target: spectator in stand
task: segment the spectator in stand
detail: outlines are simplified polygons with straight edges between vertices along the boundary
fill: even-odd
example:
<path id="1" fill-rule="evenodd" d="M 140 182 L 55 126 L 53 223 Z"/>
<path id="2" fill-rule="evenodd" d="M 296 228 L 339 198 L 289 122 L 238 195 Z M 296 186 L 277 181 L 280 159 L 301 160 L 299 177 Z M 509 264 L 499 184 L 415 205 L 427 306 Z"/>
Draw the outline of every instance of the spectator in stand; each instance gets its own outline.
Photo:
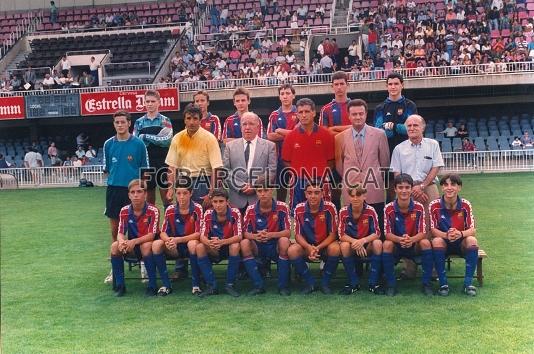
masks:
<path id="1" fill-rule="evenodd" d="M 60 67 L 62 74 L 66 77 L 70 71 L 71 69 L 71 64 L 66 55 L 64 55 L 60 63 Z"/>
<path id="2" fill-rule="evenodd" d="M 75 155 L 71 157 L 71 162 L 73 167 L 82 167 L 83 163 L 82 159 L 80 159 Z"/>
<path id="3" fill-rule="evenodd" d="M 19 77 L 13 74 L 10 83 L 10 88 L 11 86 L 13 91 L 17 91 L 21 90 L 21 85 L 22 85 L 21 81 Z"/>
<path id="4" fill-rule="evenodd" d="M 472 143 L 469 138 L 464 138 L 462 144 L 462 151 L 467 152 L 476 151 L 476 147 L 475 144 Z"/>
<path id="5" fill-rule="evenodd" d="M 333 72 L 334 64 L 329 55 L 323 54 L 323 55 L 320 61 L 321 68 L 321 72 L 324 74 L 328 74 Z"/>
<path id="6" fill-rule="evenodd" d="M 377 52 L 377 48 L 378 36 L 377 31 L 376 33 L 374 24 L 370 24 L 369 26 L 368 37 L 368 46 L 365 51 L 371 56 L 369 57 L 374 58 Z"/>
<path id="7" fill-rule="evenodd" d="M 24 166 L 30 170 L 30 176 L 31 174 L 32 181 L 35 185 L 39 185 L 41 182 L 40 177 L 41 179 L 41 173 L 38 169 L 44 166 L 44 164 L 42 156 L 35 148 L 31 147 L 25 155 L 24 158 Z"/>
<path id="8" fill-rule="evenodd" d="M 500 14 L 498 9 L 496 8 L 498 7 L 494 7 L 488 12 L 487 17 L 488 21 L 490 30 L 499 30 L 499 24 Z"/>
<path id="9" fill-rule="evenodd" d="M 532 138 L 529 135 L 528 131 L 524 131 L 524 133 L 522 137 L 521 138 L 521 142 L 524 148 L 532 148 L 533 146 Z"/>
<path id="10" fill-rule="evenodd" d="M 2 169 L 9 168 L 10 166 L 5 159 L 4 155 L 0 153 L 0 169 Z"/>
<path id="11" fill-rule="evenodd" d="M 3 80 L 2 78 L 1 87 L 1 91 L 4 92 L 8 92 L 13 90 L 13 87 L 11 86 L 11 82 L 10 78 L 8 74 L 5 74 Z"/>
<path id="12" fill-rule="evenodd" d="M 443 133 L 446 138 L 448 138 L 452 140 L 453 138 L 457 137 L 458 129 L 454 126 L 452 121 L 450 121 L 447 123 L 447 127 L 440 133 Z"/>
<path id="13" fill-rule="evenodd" d="M 524 148 L 523 147 L 523 145 L 519 137 L 517 136 L 516 136 L 510 145 L 513 150 L 520 149 Z"/>
<path id="14" fill-rule="evenodd" d="M 79 81 L 80 87 L 89 87 L 93 86 L 93 77 L 86 72 L 84 71 L 82 74 L 82 76 Z M 68 82 L 68 77 L 67 80 Z"/>
<path id="15" fill-rule="evenodd" d="M 79 159 L 83 159 L 85 157 L 85 153 L 86 153 L 83 147 L 83 146 L 79 145 L 81 146 L 78 146 L 78 148 L 75 153 L 75 156 L 79 158 Z"/>
<path id="16" fill-rule="evenodd" d="M 58 9 L 54 1 L 50 1 L 50 23 L 54 24 L 57 23 L 58 15 Z"/>
<path id="17" fill-rule="evenodd" d="M 28 66 L 27 70 L 25 71 L 23 75 L 24 83 L 24 88 L 27 90 L 33 90 L 36 80 L 36 76 L 35 71 L 30 67 L 32 66 Z"/>
<path id="18" fill-rule="evenodd" d="M 325 9 L 323 5 L 321 4 L 315 8 L 315 14 L 316 18 L 320 17 L 322 21 L 323 19 L 324 21 L 325 13 Z"/>
<path id="19" fill-rule="evenodd" d="M 90 59 L 89 67 L 92 78 L 93 86 L 99 86 L 98 70 L 100 66 L 96 60 L 94 56 L 93 55 Z"/>
<path id="20" fill-rule="evenodd" d="M 459 128 L 458 129 L 457 133 L 457 137 L 461 138 L 462 140 L 467 137 L 469 137 L 469 133 L 464 123 L 461 123 Z"/>
<path id="21" fill-rule="evenodd" d="M 89 162 L 96 158 L 97 156 L 96 150 L 94 149 L 92 145 L 89 145 L 87 150 L 85 154 L 85 157 L 86 161 L 90 161 Z"/>
<path id="22" fill-rule="evenodd" d="M 47 152 L 48 156 L 50 159 L 52 164 L 54 164 L 54 163 L 58 157 L 58 152 L 56 146 L 54 142 L 51 142 L 48 148 Z"/>

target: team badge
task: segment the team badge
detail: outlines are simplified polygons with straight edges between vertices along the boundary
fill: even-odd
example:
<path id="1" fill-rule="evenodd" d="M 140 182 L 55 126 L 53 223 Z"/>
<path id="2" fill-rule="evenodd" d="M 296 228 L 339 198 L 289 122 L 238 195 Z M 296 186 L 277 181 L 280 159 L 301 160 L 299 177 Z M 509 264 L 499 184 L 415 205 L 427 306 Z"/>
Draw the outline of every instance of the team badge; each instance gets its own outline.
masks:
<path id="1" fill-rule="evenodd" d="M 295 149 L 300 148 L 300 144 L 296 143 L 295 142 L 294 147 Z"/>
<path id="2" fill-rule="evenodd" d="M 127 157 L 128 161 L 133 161 L 133 156 L 132 155 L 128 155 Z"/>
<path id="3" fill-rule="evenodd" d="M 403 108 L 401 107 L 400 106 L 397 110 L 397 115 L 399 115 L 399 116 L 403 114 L 404 112 Z"/>
<path id="4" fill-rule="evenodd" d="M 218 229 L 218 225 L 214 224 L 216 225 L 213 225 L 214 230 L 215 229 Z"/>
<path id="5" fill-rule="evenodd" d="M 194 216 L 192 214 L 190 217 L 190 222 L 194 222 L 195 220 Z"/>
<path id="6" fill-rule="evenodd" d="M 411 213 L 410 216 L 412 220 L 415 220 L 417 215 L 415 214 L 417 213 Z"/>
<path id="7" fill-rule="evenodd" d="M 325 216 L 322 212 L 319 216 L 319 220 L 322 221 L 326 220 L 325 219 Z"/>
<path id="8" fill-rule="evenodd" d="M 206 122 L 205 125 L 205 129 L 209 130 L 211 127 L 211 122 Z"/>
<path id="9" fill-rule="evenodd" d="M 143 223 L 147 223 L 148 222 L 148 218 L 145 217 L 143 220 Z"/>
<path id="10" fill-rule="evenodd" d="M 458 214 L 459 217 L 462 218 L 464 217 L 464 215 L 463 211 L 460 211 Z"/>
<path id="11" fill-rule="evenodd" d="M 368 219 L 365 219 L 362 221 L 363 225 L 367 225 L 368 223 Z"/>
<path id="12" fill-rule="evenodd" d="M 272 216 L 272 219 L 275 223 L 278 219 L 278 214 L 277 216 L 276 214 Z"/>
<path id="13" fill-rule="evenodd" d="M 176 220 L 177 223 L 181 223 L 181 221 L 178 217 Z"/>

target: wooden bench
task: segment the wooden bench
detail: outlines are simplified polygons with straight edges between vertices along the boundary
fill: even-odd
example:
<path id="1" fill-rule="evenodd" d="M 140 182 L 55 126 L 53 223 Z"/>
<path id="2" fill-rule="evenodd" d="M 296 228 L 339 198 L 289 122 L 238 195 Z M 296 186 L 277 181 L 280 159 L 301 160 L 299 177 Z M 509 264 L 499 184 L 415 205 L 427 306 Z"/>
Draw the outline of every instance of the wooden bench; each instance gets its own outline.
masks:
<path id="1" fill-rule="evenodd" d="M 483 285 L 483 281 L 484 277 L 483 272 L 483 259 L 488 258 L 487 253 L 483 250 L 479 248 L 478 255 L 478 260 L 477 264 L 476 277 L 480 287 L 484 286 Z M 452 260 L 456 258 L 460 258 L 462 257 L 455 255 L 453 255 L 448 257 L 446 261 L 447 263 L 447 270 L 450 271 L 451 267 Z M 465 276 L 461 275 L 455 275 L 451 276 L 447 276 L 450 278 L 462 278 Z"/>

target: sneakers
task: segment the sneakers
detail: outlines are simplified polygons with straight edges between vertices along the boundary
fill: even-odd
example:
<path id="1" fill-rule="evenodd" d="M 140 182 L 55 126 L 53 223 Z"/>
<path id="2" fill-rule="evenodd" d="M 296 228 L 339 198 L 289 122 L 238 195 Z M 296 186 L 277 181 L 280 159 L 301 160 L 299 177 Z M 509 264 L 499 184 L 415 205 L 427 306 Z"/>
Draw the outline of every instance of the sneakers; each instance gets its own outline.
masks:
<path id="1" fill-rule="evenodd" d="M 147 283 L 148 281 L 148 277 L 146 269 L 144 262 L 141 261 L 140 264 L 141 280 L 142 283 Z"/>
<path id="2" fill-rule="evenodd" d="M 369 288 L 369 292 L 374 293 L 376 295 L 385 295 L 385 293 L 384 288 L 379 285 L 375 285 L 375 286 L 370 285 Z"/>
<path id="3" fill-rule="evenodd" d="M 477 290 L 475 286 L 471 285 L 464 287 L 463 291 L 466 295 L 470 296 L 474 296 L 473 297 L 477 295 Z"/>
<path id="4" fill-rule="evenodd" d="M 291 294 L 291 292 L 289 288 L 280 288 L 278 292 L 281 296 L 290 296 Z"/>
<path id="5" fill-rule="evenodd" d="M 333 292 L 331 288 L 327 285 L 322 285 L 320 289 L 321 292 L 326 295 L 330 295 L 334 293 Z"/>
<path id="6" fill-rule="evenodd" d="M 360 290 L 360 286 L 358 285 L 357 284 L 354 288 L 350 285 L 345 285 L 339 292 L 340 295 L 350 295 Z"/>
<path id="7" fill-rule="evenodd" d="M 170 279 L 173 281 L 184 279 L 188 278 L 188 272 L 182 269 L 178 269 L 180 270 L 177 270 L 170 275 Z"/>
<path id="8" fill-rule="evenodd" d="M 208 287 L 203 291 L 200 291 L 200 293 L 197 292 L 198 296 L 201 298 L 207 297 L 208 296 L 217 295 L 219 294 L 218 289 L 214 288 L 210 286 L 206 286 Z M 193 294 L 195 294 L 194 290 L 193 289 Z"/>
<path id="9" fill-rule="evenodd" d="M 126 289 L 124 285 L 118 285 L 120 286 L 116 286 L 115 291 L 115 296 L 117 297 L 121 297 L 125 295 Z"/>
<path id="10" fill-rule="evenodd" d="M 157 293 L 158 296 L 166 296 L 172 293 L 172 288 L 168 288 L 164 286 L 160 288 Z"/>
<path id="11" fill-rule="evenodd" d="M 113 272 L 111 269 L 109 274 L 108 274 L 104 280 L 104 284 L 109 284 L 113 283 Z"/>
<path id="12" fill-rule="evenodd" d="M 192 290 L 192 294 L 197 296 L 201 296 L 202 295 L 202 291 L 200 287 L 193 287 Z"/>
<path id="13" fill-rule="evenodd" d="M 249 296 L 254 296 L 262 294 L 263 294 L 267 291 L 263 288 L 254 288 L 246 294 Z"/>
<path id="14" fill-rule="evenodd" d="M 448 285 L 444 285 L 440 287 L 437 293 L 438 293 L 439 296 L 448 296 L 449 294 L 449 287 Z"/>
<path id="15" fill-rule="evenodd" d="M 397 294 L 397 290 L 396 287 L 387 287 L 385 293 L 386 296 L 388 296 L 392 297 L 396 295 Z"/>
<path id="16" fill-rule="evenodd" d="M 158 294 L 158 290 L 154 288 L 150 287 L 147 287 L 145 291 L 145 296 L 152 297 L 152 296 L 156 296 Z"/>
<path id="17" fill-rule="evenodd" d="M 427 296 L 431 296 L 435 294 L 434 293 L 431 285 L 429 284 L 423 284 L 422 288 L 422 292 Z"/>
<path id="18" fill-rule="evenodd" d="M 315 291 L 315 287 L 312 285 L 307 285 L 301 290 L 301 294 L 306 295 L 310 294 Z"/>
<path id="19" fill-rule="evenodd" d="M 235 289 L 234 285 L 230 284 L 227 284 L 224 288 L 225 292 L 228 294 L 233 297 L 239 297 L 240 295 L 240 293 Z"/>

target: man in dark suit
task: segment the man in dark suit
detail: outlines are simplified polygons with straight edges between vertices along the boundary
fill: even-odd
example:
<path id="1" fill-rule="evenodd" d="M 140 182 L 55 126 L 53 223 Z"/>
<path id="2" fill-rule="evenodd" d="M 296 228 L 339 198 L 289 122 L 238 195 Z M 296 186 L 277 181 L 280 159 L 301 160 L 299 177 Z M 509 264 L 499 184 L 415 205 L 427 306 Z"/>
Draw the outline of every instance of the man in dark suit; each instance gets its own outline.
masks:
<path id="1" fill-rule="evenodd" d="M 223 163 L 229 174 L 227 180 L 229 188 L 229 196 L 230 204 L 244 212 L 248 205 L 253 205 L 257 200 L 256 192 L 253 187 L 254 183 L 258 182 L 267 181 L 272 184 L 276 175 L 277 163 L 276 147 L 274 143 L 265 139 L 257 137 L 260 127 L 260 119 L 254 112 L 246 112 L 241 119 L 241 126 L 242 138 L 232 140 L 226 144 L 223 156 Z"/>

